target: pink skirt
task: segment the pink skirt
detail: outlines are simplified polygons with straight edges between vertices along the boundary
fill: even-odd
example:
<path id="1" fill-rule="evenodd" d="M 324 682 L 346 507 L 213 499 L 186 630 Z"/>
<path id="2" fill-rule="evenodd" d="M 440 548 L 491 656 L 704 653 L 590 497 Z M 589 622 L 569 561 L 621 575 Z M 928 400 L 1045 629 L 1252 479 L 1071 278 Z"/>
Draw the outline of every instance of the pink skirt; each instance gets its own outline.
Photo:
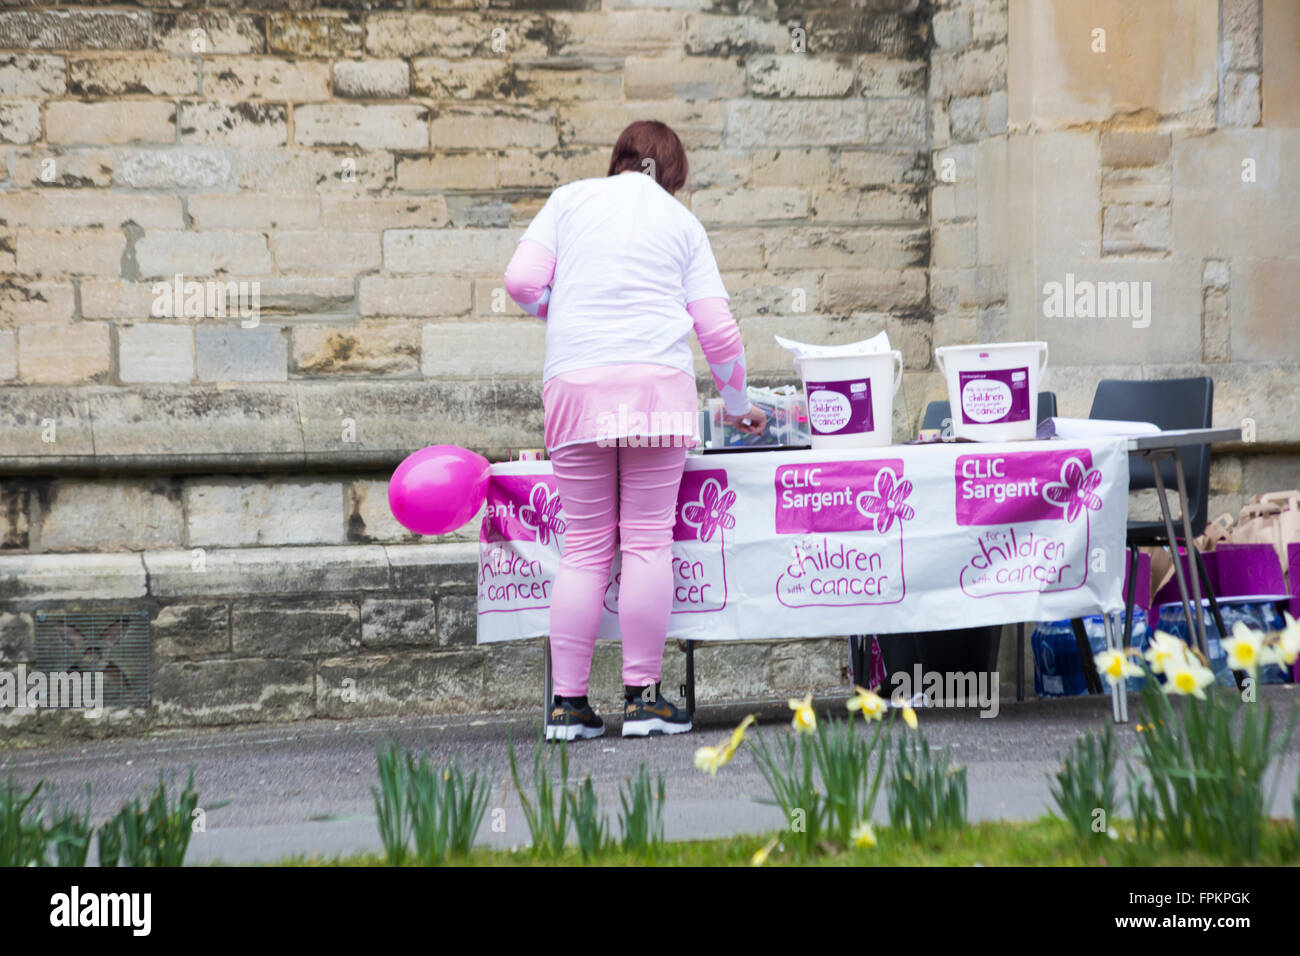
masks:
<path id="1" fill-rule="evenodd" d="M 639 363 L 599 366 L 559 374 L 546 381 L 543 387 L 545 440 L 548 451 L 576 443 L 663 445 L 679 442 L 689 448 L 698 444 L 698 397 L 695 378 L 681 370 L 661 364 Z"/>

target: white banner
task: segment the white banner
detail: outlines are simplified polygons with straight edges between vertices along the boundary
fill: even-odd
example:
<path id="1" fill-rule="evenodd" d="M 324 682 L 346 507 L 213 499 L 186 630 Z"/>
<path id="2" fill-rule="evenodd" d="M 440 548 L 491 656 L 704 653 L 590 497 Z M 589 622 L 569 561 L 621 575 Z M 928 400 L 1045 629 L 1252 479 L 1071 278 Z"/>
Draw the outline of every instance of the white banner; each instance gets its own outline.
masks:
<path id="1" fill-rule="evenodd" d="M 1056 620 L 1121 609 L 1129 470 L 1125 439 L 1105 438 L 1080 442 L 950 443 L 857 450 L 761 452 L 689 456 L 679 496 L 673 548 L 674 609 L 668 635 L 679 639 L 726 640 L 923 631 L 1003 623 Z M 548 607 L 564 539 L 565 523 L 549 461 L 494 464 L 480 540 L 478 643 L 543 636 L 549 632 Z M 617 603 L 619 564 L 616 556 L 602 614 L 601 638 L 618 638 Z"/>

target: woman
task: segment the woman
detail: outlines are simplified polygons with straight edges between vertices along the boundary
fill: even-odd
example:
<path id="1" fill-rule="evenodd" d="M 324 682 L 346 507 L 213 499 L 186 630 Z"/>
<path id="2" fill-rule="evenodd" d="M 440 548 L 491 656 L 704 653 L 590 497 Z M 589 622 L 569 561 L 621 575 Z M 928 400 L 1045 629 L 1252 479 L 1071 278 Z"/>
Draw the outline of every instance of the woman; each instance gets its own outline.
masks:
<path id="1" fill-rule="evenodd" d="M 602 606 L 616 543 L 623 559 L 618 597 L 625 705 L 622 736 L 689 732 L 690 716 L 660 695 L 661 666 L 672 602 L 671 548 L 677 496 L 687 450 L 698 438 L 698 402 L 689 337 L 693 327 L 725 402 L 728 421 L 745 432 L 761 432 L 765 415 L 748 402 L 743 344 L 706 233 L 698 219 L 672 196 L 686 183 L 687 161 L 679 137 L 662 122 L 640 121 L 627 126 L 615 145 L 607 177 L 579 180 L 556 189 L 521 238 L 504 277 L 508 295 L 529 313 L 548 321 L 543 393 L 545 438 L 567 524 L 564 548 L 549 612 L 555 696 L 545 736 L 565 740 L 600 736 L 605 726 L 588 703 L 588 680 Z"/>

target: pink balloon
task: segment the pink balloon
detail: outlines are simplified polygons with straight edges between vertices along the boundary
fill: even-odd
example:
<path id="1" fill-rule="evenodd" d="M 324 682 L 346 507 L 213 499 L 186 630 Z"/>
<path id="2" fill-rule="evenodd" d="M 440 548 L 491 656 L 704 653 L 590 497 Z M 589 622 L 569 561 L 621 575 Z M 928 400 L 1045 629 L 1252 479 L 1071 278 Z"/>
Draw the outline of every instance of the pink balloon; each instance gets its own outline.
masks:
<path id="1" fill-rule="evenodd" d="M 462 447 L 451 445 L 437 445 L 424 448 L 407 457 L 397 468 L 389 482 L 388 497 L 391 511 L 398 522 L 408 529 L 419 534 L 434 535 L 443 534 L 461 527 L 475 516 L 485 501 L 490 475 L 490 464 L 483 456 Z"/>

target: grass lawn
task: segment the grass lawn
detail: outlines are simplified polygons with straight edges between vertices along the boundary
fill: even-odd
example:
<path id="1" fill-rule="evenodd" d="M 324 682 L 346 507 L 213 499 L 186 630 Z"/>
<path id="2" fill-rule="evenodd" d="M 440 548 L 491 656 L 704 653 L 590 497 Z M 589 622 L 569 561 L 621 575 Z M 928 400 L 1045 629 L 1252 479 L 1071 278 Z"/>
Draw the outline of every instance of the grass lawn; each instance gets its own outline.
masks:
<path id="1" fill-rule="evenodd" d="M 871 866 L 1188 866 L 1218 865 L 1229 862 L 1196 854 L 1170 852 L 1124 840 L 1125 823 L 1119 823 L 1120 839 L 1106 840 L 1098 847 L 1081 848 L 1061 821 L 1045 817 L 1033 822 L 983 822 L 954 835 L 920 846 L 904 838 L 894 838 L 887 827 L 878 828 L 878 845 L 870 849 L 845 851 L 828 848 L 824 853 L 804 859 L 779 847 L 773 850 L 766 865 Z M 749 866 L 753 854 L 767 844 L 775 834 L 665 844 L 654 854 L 637 854 L 611 848 L 585 861 L 585 865 Z M 534 858 L 527 850 L 476 849 L 459 864 L 475 866 L 515 866 L 584 865 L 577 848 L 571 847 L 558 859 Z M 1262 865 L 1300 865 L 1295 828 L 1291 821 L 1273 820 L 1268 826 Z M 292 857 L 275 864 L 287 866 L 383 866 L 384 858 L 378 853 L 330 858 Z"/>

